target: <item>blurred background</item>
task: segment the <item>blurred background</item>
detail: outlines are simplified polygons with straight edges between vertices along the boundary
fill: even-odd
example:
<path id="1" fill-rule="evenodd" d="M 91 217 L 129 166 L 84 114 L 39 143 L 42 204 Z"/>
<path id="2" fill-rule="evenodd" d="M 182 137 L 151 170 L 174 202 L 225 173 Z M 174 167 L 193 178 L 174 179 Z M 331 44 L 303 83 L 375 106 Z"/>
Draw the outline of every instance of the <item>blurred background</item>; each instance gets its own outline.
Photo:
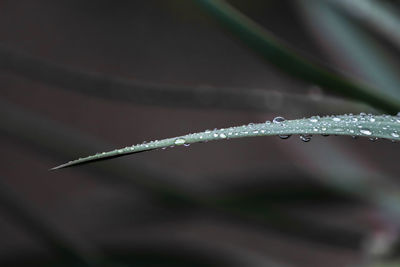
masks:
<path id="1" fill-rule="evenodd" d="M 399 266 L 398 234 L 400 223 L 399 176 L 399 145 L 390 141 L 316 136 L 308 143 L 301 142 L 296 135 L 284 141 L 277 137 L 249 138 L 200 144 L 139 154 L 56 171 L 47 171 L 53 167 L 76 158 L 129 145 L 211 129 L 270 120 L 277 116 L 293 119 L 307 116 L 366 112 L 380 113 L 367 105 L 345 99 L 313 84 L 295 78 L 260 58 L 219 24 L 195 1 L 171 0 L 124 1 L 98 0 L 21 1 L 0 0 L 0 136 L 1 152 L 0 175 L 0 266 L 329 266 Z M 231 0 L 231 4 L 295 50 L 340 72 L 398 96 L 400 75 L 400 6 L 398 2 L 378 0 L 258 1 Z"/>

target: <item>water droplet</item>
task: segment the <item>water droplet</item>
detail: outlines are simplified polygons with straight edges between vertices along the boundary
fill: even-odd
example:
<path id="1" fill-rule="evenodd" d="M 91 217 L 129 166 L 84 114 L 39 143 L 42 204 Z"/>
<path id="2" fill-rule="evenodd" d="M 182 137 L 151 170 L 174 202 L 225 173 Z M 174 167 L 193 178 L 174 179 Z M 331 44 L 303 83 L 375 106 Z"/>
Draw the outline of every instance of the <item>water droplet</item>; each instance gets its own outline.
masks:
<path id="1" fill-rule="evenodd" d="M 334 116 L 333 121 L 337 122 L 341 121 L 341 119 L 337 117 L 335 117 Z"/>
<path id="2" fill-rule="evenodd" d="M 214 137 L 218 137 L 218 134 L 216 133 L 213 134 Z"/>
<path id="3" fill-rule="evenodd" d="M 223 133 L 222 133 L 218 136 L 223 139 L 227 138 L 227 136 Z"/>
<path id="4" fill-rule="evenodd" d="M 285 121 L 285 118 L 281 117 L 276 117 L 273 119 L 273 123 L 277 124 L 281 123 Z M 282 139 L 287 139 L 292 135 L 280 135 L 278 136 Z"/>
<path id="5" fill-rule="evenodd" d="M 400 137 L 400 135 L 398 133 L 394 132 L 390 134 L 392 135 L 391 136 L 396 138 Z"/>
<path id="6" fill-rule="evenodd" d="M 318 118 L 316 117 L 312 117 L 308 120 L 313 123 L 314 123 L 318 122 Z"/>
<path id="7" fill-rule="evenodd" d="M 374 142 L 379 139 L 376 137 L 372 137 L 368 139 L 371 141 Z"/>
<path id="8" fill-rule="evenodd" d="M 285 118 L 281 117 L 276 117 L 273 119 L 273 123 L 280 123 L 285 121 Z"/>
<path id="9" fill-rule="evenodd" d="M 368 129 L 361 129 L 360 132 L 361 133 L 365 135 L 372 135 L 372 132 Z"/>
<path id="10" fill-rule="evenodd" d="M 309 142 L 311 140 L 312 136 L 313 135 L 306 134 L 302 134 L 304 135 L 300 135 L 300 139 L 304 142 Z"/>
<path id="11" fill-rule="evenodd" d="M 185 143 L 184 145 L 185 147 L 189 147 L 190 145 L 190 143 Z"/>
<path id="12" fill-rule="evenodd" d="M 375 122 L 375 118 L 370 117 L 372 118 L 368 119 L 371 121 L 369 122 Z"/>
<path id="13" fill-rule="evenodd" d="M 174 144 L 177 145 L 184 145 L 186 142 L 186 140 L 182 138 L 179 138 L 175 140 Z"/>

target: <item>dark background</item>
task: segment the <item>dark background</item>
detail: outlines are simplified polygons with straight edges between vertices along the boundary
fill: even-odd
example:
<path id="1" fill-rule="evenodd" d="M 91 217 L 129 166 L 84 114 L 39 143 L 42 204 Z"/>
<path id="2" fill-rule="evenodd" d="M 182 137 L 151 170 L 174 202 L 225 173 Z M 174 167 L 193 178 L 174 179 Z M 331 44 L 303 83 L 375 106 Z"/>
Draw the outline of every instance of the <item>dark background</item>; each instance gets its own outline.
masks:
<path id="1" fill-rule="evenodd" d="M 217 24 L 194 1 L 172 0 L 123 1 L 65 0 L 9 1 L 1 0 L 0 8 L 0 61 L 6 62 L 6 55 L 27 55 L 77 71 L 97 73 L 102 77 L 112 76 L 136 81 L 186 87 L 227 88 L 234 90 L 256 89 L 276 92 L 265 111 L 215 107 L 193 107 L 191 103 L 164 105 L 100 97 L 36 79 L 2 63 L 0 70 L 0 136 L 1 156 L 0 171 L 4 196 L 13 191 L 21 202 L 19 207 L 10 206 L 6 199 L 0 207 L 0 266 L 42 266 L 70 261 L 72 257 L 44 238 L 43 232 L 17 212 L 31 206 L 33 217 L 57 230 L 49 236 L 64 236 L 74 249 L 89 255 L 99 255 L 116 266 L 124 263 L 136 266 L 268 266 L 271 262 L 280 266 L 352 266 L 365 263 L 375 242 L 389 243 L 397 238 L 397 220 L 369 201 L 335 186 L 332 177 L 349 179 L 350 189 L 352 175 L 378 173 L 397 186 L 399 145 L 382 140 L 353 139 L 349 137 L 314 137 L 310 143 L 302 143 L 296 136 L 284 141 L 276 137 L 252 138 L 208 143 L 150 152 L 53 172 L 48 169 L 75 158 L 128 145 L 210 129 L 270 120 L 279 115 L 289 119 L 307 116 L 359 111 L 350 107 L 333 106 L 319 109 L 285 100 L 285 93 L 301 94 L 305 97 L 323 99 L 329 94 L 325 90 L 291 77 L 260 58 Z M 295 1 L 232 1 L 234 5 L 278 37 L 308 56 L 369 82 L 356 67 L 346 63 L 345 55 L 338 54 L 323 45 L 324 36 L 314 34 Z M 398 50 L 382 40 L 381 46 L 391 53 L 394 64 L 398 64 Z M 201 199 L 205 204 L 192 203 L 192 199 Z M 373 187 L 379 188 L 384 181 L 379 180 Z M 369 32 L 372 39 L 380 39 L 373 32 Z M 24 70 L 24 61 L 16 65 Z M 109 93 L 118 95 L 118 90 Z"/>

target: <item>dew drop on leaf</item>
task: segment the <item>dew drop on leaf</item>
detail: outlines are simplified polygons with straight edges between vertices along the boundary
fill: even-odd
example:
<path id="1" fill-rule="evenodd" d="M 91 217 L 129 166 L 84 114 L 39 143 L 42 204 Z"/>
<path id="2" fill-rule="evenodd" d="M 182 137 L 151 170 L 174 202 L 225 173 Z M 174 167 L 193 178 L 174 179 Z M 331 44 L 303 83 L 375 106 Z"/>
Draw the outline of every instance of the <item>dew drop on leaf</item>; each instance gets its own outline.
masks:
<path id="1" fill-rule="evenodd" d="M 360 132 L 361 133 L 365 135 L 370 135 L 373 133 L 368 129 L 361 129 Z"/>
<path id="2" fill-rule="evenodd" d="M 273 123 L 277 124 L 281 123 L 285 121 L 285 118 L 279 116 L 277 117 L 276 117 L 273 119 Z M 282 139 L 287 139 L 292 135 L 280 135 L 278 136 Z"/>
<path id="3" fill-rule="evenodd" d="M 300 139 L 304 142 L 308 142 L 311 141 L 312 135 L 304 134 L 305 135 L 300 135 Z"/>
<path id="4" fill-rule="evenodd" d="M 284 119 L 286 118 L 281 117 L 277 116 L 279 117 L 275 117 L 273 120 L 273 123 L 280 123 L 286 120 Z"/>
<path id="5" fill-rule="evenodd" d="M 174 144 L 177 145 L 184 145 L 186 142 L 186 140 L 182 138 L 179 138 L 175 140 Z"/>

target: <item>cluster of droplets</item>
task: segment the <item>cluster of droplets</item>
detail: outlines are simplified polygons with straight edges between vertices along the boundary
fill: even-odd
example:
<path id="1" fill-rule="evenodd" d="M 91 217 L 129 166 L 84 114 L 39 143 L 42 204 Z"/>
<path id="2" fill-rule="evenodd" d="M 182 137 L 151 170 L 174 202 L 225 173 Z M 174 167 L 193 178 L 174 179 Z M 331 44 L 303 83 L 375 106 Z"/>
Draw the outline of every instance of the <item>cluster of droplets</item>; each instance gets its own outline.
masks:
<path id="1" fill-rule="evenodd" d="M 247 125 L 222 129 L 207 130 L 198 134 L 190 134 L 172 139 L 159 141 L 157 140 L 114 150 L 109 152 L 103 152 L 87 157 L 74 160 L 58 167 L 63 167 L 113 156 L 133 153 L 148 150 L 178 146 L 188 146 L 195 141 L 204 142 L 216 139 L 226 139 L 238 137 L 276 134 L 274 128 L 279 129 L 281 127 L 282 131 L 278 130 L 278 136 L 282 139 L 287 139 L 292 135 L 286 134 L 285 130 L 290 129 L 304 133 L 300 135 L 300 140 L 307 142 L 311 141 L 312 136 L 310 132 L 318 133 L 324 136 L 328 136 L 328 132 L 335 135 L 340 134 L 352 135 L 353 139 L 359 136 L 367 136 L 372 142 L 378 139 L 376 136 L 389 134 L 393 141 L 400 139 L 400 130 L 393 129 L 393 123 L 400 126 L 400 112 L 395 116 L 384 115 L 380 116 L 375 116 L 371 114 L 361 113 L 357 116 L 351 114 L 340 116 L 330 116 L 324 117 L 314 116 L 306 120 L 298 120 L 299 126 L 289 127 L 290 123 L 285 122 L 285 118 L 280 116 L 273 119 L 272 123 L 275 127 L 271 127 L 271 121 L 267 121 L 263 124 L 257 124 L 251 123 Z M 381 127 L 366 127 L 372 123 Z M 303 126 L 310 131 L 304 131 Z M 159 146 L 163 143 L 167 144 L 164 146 Z M 387 124 L 382 124 L 386 122 L 390 122 Z"/>
<path id="2" fill-rule="evenodd" d="M 324 133 L 329 129 L 337 134 L 350 133 L 354 139 L 358 137 L 358 135 L 369 136 L 371 141 L 375 141 L 379 138 L 373 136 L 373 131 L 363 125 L 366 122 L 376 122 L 376 116 L 372 115 L 373 114 L 360 113 L 358 117 L 351 114 L 346 114 L 342 116 L 329 116 L 322 118 L 319 116 L 314 116 L 308 119 L 308 125 L 301 121 L 300 123 L 308 126 L 312 126 L 312 132 L 321 133 L 322 136 L 329 136 L 329 134 Z M 239 127 L 232 127 L 228 129 L 221 129 L 207 130 L 196 137 L 202 142 L 207 142 L 207 140 L 211 138 L 220 139 L 228 139 L 240 135 L 240 136 L 251 135 L 262 135 L 269 131 L 265 127 L 257 128 L 255 123 L 248 123 L 250 124 Z M 180 137 L 175 139 L 170 147 L 179 146 L 189 146 L 190 144 L 185 137 L 192 135 L 190 134 L 184 137 Z M 116 153 L 120 154 L 125 153 L 133 153 L 137 145 L 116 150 Z M 278 116 L 273 119 L 272 123 L 286 127 L 285 121 L 286 121 L 284 117 Z M 300 140 L 304 142 L 309 142 L 312 138 L 312 134 L 306 133 L 299 135 Z M 156 140 L 148 144 L 145 142 L 140 145 L 145 147 L 139 150 L 142 150 L 152 149 L 150 148 L 159 141 Z M 350 127 L 345 127 L 357 122 L 361 124 L 357 126 L 359 134 Z M 393 122 L 400 123 L 400 111 L 395 118 L 387 116 Z M 390 135 L 394 138 L 399 138 L 400 136 L 399 132 L 393 131 Z M 277 135 L 282 139 L 288 139 L 292 135 L 284 134 Z M 94 155 L 100 158 L 104 156 L 105 152 Z M 271 124 L 271 121 L 266 121 L 265 125 Z M 383 126 L 383 130 L 387 130 L 387 128 Z M 239 132 L 238 128 L 244 129 Z M 333 123 L 328 123 L 330 119 Z M 337 128 L 332 126 L 337 125 Z M 167 147 L 163 147 L 164 150 Z"/>
<path id="3" fill-rule="evenodd" d="M 400 123 L 400 112 L 394 117 L 387 115 L 379 116 L 375 116 L 371 114 L 361 113 L 357 116 L 350 114 L 346 114 L 342 116 L 330 116 L 324 117 L 314 116 L 308 119 L 308 123 L 303 120 L 298 123 L 307 127 L 312 127 L 310 131 L 312 132 L 319 133 L 323 136 L 329 136 L 329 134 L 323 132 L 334 132 L 333 135 L 352 135 L 353 139 L 359 136 L 368 136 L 370 141 L 375 141 L 379 139 L 375 135 L 388 135 L 387 131 L 391 129 L 390 124 L 377 129 L 374 125 L 370 130 L 370 128 L 366 126 L 371 123 L 375 123 L 380 126 L 383 123 L 379 120 L 386 119 L 382 122 L 384 123 L 388 121 L 392 123 Z M 312 137 L 312 133 L 300 134 L 300 141 L 309 142 Z M 280 116 L 273 119 L 273 123 L 283 125 L 281 126 L 286 126 L 284 118 Z M 394 130 L 389 133 L 392 138 L 399 138 L 400 134 L 398 130 Z M 277 135 L 282 139 L 287 139 L 291 135 L 281 134 Z M 301 127 L 295 127 L 295 130 L 302 131 Z M 353 128 L 357 122 L 357 130 Z"/>
<path id="4" fill-rule="evenodd" d="M 311 141 L 312 135 L 308 134 L 301 134 L 300 136 L 300 140 L 304 141 L 302 142 L 307 142 Z M 280 116 L 273 118 L 273 123 L 278 124 L 282 124 L 285 120 L 285 118 Z M 277 135 L 282 139 L 287 139 L 292 136 L 290 135 Z M 309 119 L 311 120 L 309 121 L 314 122 L 318 122 L 317 118 L 315 117 Z"/>

